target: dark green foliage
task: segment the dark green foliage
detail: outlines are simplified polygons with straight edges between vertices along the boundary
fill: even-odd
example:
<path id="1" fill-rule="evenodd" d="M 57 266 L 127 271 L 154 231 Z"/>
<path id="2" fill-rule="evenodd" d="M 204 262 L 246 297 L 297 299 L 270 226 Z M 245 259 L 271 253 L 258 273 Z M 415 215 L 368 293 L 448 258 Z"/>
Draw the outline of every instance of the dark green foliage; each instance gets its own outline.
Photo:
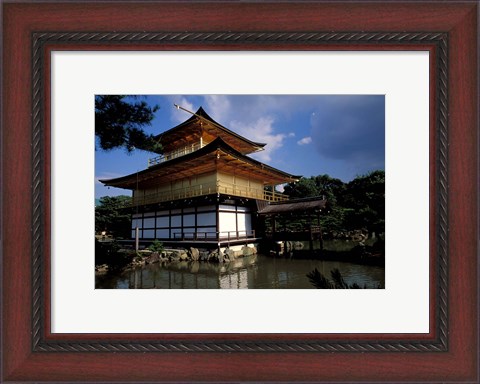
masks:
<path id="1" fill-rule="evenodd" d="M 320 216 L 320 224 L 324 231 L 341 231 L 345 230 L 350 227 L 346 222 L 345 218 L 348 213 L 349 209 L 339 206 L 333 206 L 326 212 Z"/>
<path id="2" fill-rule="evenodd" d="M 330 273 L 334 283 L 335 289 L 347 289 L 349 288 L 348 284 L 344 281 L 343 277 L 338 269 L 334 268 L 336 269 L 331 270 L 331 272 Z"/>
<path id="3" fill-rule="evenodd" d="M 306 275 L 309 280 L 314 287 L 318 289 L 334 289 L 335 287 L 333 283 L 327 279 L 324 275 L 319 272 L 317 268 L 314 269 L 314 270 L 310 272 Z"/>
<path id="4" fill-rule="evenodd" d="M 315 184 L 314 180 L 311 178 L 302 178 L 296 183 L 290 183 L 285 186 L 284 191 L 290 198 L 302 198 L 309 197 L 320 196 L 320 191 Z"/>
<path id="5" fill-rule="evenodd" d="M 330 203 L 334 207 L 338 205 L 338 198 L 342 196 L 345 190 L 346 186 L 340 179 L 333 178 L 328 175 L 319 175 L 312 178 L 314 181 L 318 191 L 318 194 L 325 197 Z"/>
<path id="6" fill-rule="evenodd" d="M 366 175 L 358 177 L 347 184 L 346 190 L 343 196 L 343 204 L 350 209 L 346 217 L 352 228 L 366 228 L 371 232 L 384 232 L 385 228 L 385 175 L 384 171 L 375 171 Z"/>
<path id="7" fill-rule="evenodd" d="M 121 269 L 127 265 L 131 262 L 131 256 L 125 253 L 118 252 L 120 248 L 119 244 L 115 242 L 101 243 L 95 239 L 95 265 L 101 265 L 106 264 L 112 270 L 116 270 Z"/>
<path id="8" fill-rule="evenodd" d="M 131 197 L 122 195 L 113 197 L 106 196 L 100 198 L 100 204 L 95 207 L 95 230 L 97 234 L 103 231 L 115 238 L 130 238 L 131 222 L 130 212 L 128 208 L 131 203 Z"/>
<path id="9" fill-rule="evenodd" d="M 300 179 L 298 183 L 291 183 L 285 186 L 285 193 L 292 198 L 301 198 L 319 196 L 323 196 L 328 200 L 329 213 L 323 212 L 320 218 L 320 223 L 324 231 L 337 231 L 361 229 L 366 229 L 370 232 L 382 233 L 385 229 L 385 171 L 378 170 L 362 176 L 357 177 L 349 183 L 345 183 L 328 175 L 320 175 L 313 177 Z"/>
<path id="10" fill-rule="evenodd" d="M 296 183 L 291 183 L 285 186 L 285 193 L 292 198 L 300 198 L 320 196 L 324 196 L 331 204 L 335 205 L 337 202 L 337 197 L 342 195 L 346 185 L 339 179 L 333 178 L 325 174 L 307 178 L 302 178 Z"/>
<path id="11" fill-rule="evenodd" d="M 357 283 L 347 284 L 343 278 L 340 272 L 337 268 L 330 271 L 332 281 L 329 280 L 315 268 L 314 270 L 310 272 L 306 275 L 309 280 L 315 288 L 320 289 L 362 289 Z M 364 290 L 368 287 L 364 286 Z"/>
<path id="12" fill-rule="evenodd" d="M 95 98 L 95 134 L 97 137 L 100 148 L 104 150 L 110 150 L 116 148 L 125 148 L 129 153 L 135 149 L 139 149 L 152 152 L 160 153 L 162 146 L 155 140 L 153 135 L 146 134 L 142 128 L 147 125 L 151 125 L 155 112 L 160 108 L 157 106 L 150 107 L 145 101 L 138 101 L 136 96 L 116 95 L 97 95 Z"/>
<path id="13" fill-rule="evenodd" d="M 163 243 L 156 239 L 155 239 L 152 244 L 148 247 L 149 250 L 153 252 L 157 252 L 159 253 L 163 252 L 164 248 Z"/>

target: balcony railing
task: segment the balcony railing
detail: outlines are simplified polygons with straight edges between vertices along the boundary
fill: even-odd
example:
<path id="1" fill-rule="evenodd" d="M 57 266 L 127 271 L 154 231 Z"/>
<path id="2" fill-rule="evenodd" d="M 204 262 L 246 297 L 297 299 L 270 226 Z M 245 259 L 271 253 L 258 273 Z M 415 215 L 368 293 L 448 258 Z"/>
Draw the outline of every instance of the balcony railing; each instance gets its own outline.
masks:
<path id="1" fill-rule="evenodd" d="M 274 202 L 288 200 L 288 196 L 277 192 L 267 191 L 266 190 L 233 184 L 221 181 L 219 181 L 212 183 L 206 183 L 178 189 L 160 192 L 143 196 L 135 196 L 132 200 L 132 206 L 145 205 L 169 201 L 194 197 L 219 193 L 234 196 L 250 198 Z"/>
<path id="2" fill-rule="evenodd" d="M 164 162 L 186 155 L 204 147 L 207 144 L 203 142 L 197 142 L 199 143 L 192 144 L 171 152 L 168 152 L 153 158 L 148 159 L 148 167 L 154 166 Z"/>
<path id="3" fill-rule="evenodd" d="M 267 191 L 263 189 L 255 188 L 229 183 L 220 180 L 217 184 L 217 192 L 219 193 L 236 196 L 258 199 L 258 200 L 277 201 L 281 201 L 288 200 L 288 196 L 277 192 Z"/>
<path id="4" fill-rule="evenodd" d="M 182 232 L 174 233 L 174 240 L 192 240 L 201 241 L 218 240 L 229 241 L 240 240 L 250 238 L 255 238 L 255 230 L 242 230 L 238 231 L 213 232 Z"/>

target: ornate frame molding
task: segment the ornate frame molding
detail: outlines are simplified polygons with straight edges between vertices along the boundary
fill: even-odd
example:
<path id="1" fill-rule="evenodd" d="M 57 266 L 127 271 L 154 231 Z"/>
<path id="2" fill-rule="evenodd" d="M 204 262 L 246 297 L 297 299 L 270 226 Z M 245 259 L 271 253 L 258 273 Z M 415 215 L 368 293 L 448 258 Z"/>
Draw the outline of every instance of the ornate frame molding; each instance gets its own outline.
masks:
<path id="1" fill-rule="evenodd" d="M 32 37 L 32 74 L 33 82 L 32 105 L 32 190 L 32 296 L 33 300 L 32 317 L 32 351 L 37 352 L 233 352 L 443 352 L 448 350 L 448 186 L 448 62 L 448 33 L 413 32 L 333 32 L 161 32 L 156 33 L 148 32 L 33 32 Z M 52 341 L 45 338 L 45 265 L 46 259 L 44 239 L 44 208 L 46 179 L 44 172 L 45 146 L 44 138 L 45 88 L 43 75 L 45 71 L 45 45 L 62 43 L 75 44 L 121 45 L 126 44 L 176 46 L 196 45 L 205 47 L 232 44 L 258 48 L 271 44 L 308 45 L 312 47 L 349 44 L 415 45 L 428 44 L 436 46 L 436 68 L 438 75 L 435 79 L 435 88 L 437 93 L 435 109 L 436 191 L 435 201 L 436 217 L 435 224 L 437 237 L 436 242 L 436 339 L 432 341 L 413 340 L 347 341 L 338 340 L 286 341 L 257 340 L 253 341 L 228 340 L 228 334 L 223 341 L 207 340 L 170 340 L 164 339 L 156 341 L 88 340 L 77 341 L 71 340 Z"/>

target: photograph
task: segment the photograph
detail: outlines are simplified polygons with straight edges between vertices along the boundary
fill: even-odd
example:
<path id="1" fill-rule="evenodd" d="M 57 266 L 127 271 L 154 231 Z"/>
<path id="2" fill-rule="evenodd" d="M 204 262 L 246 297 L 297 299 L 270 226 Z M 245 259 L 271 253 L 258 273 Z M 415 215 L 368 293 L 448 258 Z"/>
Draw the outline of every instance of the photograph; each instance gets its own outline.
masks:
<path id="1" fill-rule="evenodd" d="M 95 163 L 95 289 L 385 289 L 385 95 L 107 95 L 95 95 Z"/>

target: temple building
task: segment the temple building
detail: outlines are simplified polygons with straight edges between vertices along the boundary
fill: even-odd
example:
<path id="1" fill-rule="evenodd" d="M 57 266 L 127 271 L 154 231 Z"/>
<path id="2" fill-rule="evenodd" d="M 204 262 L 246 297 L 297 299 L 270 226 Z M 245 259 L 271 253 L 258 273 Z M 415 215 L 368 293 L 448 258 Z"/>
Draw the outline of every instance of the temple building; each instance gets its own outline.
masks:
<path id="1" fill-rule="evenodd" d="M 157 138 L 163 147 L 163 154 L 149 160 L 147 169 L 118 178 L 101 181 L 107 186 L 132 190 L 132 240 L 138 235 L 140 242 L 149 243 L 156 239 L 170 245 L 190 243 L 197 246 L 212 247 L 251 243 L 259 241 L 257 212 L 271 202 L 286 201 L 288 197 L 275 191 L 276 185 L 297 181 L 299 177 L 269 166 L 247 155 L 263 150 L 266 144 L 250 141 L 216 122 L 200 107 L 189 119 L 175 127 L 160 134 Z"/>

